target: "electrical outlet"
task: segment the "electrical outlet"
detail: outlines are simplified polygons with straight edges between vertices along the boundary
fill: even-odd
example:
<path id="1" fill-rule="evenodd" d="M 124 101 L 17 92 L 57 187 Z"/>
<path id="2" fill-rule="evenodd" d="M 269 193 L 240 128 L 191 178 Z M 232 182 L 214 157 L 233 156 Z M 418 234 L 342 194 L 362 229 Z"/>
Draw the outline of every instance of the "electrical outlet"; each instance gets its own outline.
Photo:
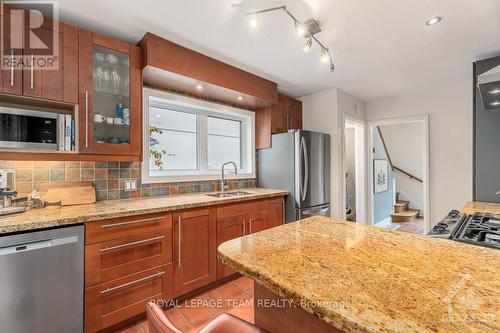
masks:
<path id="1" fill-rule="evenodd" d="M 125 189 L 123 189 L 127 192 L 136 191 L 137 189 L 137 181 L 135 180 L 126 180 L 124 181 Z"/>

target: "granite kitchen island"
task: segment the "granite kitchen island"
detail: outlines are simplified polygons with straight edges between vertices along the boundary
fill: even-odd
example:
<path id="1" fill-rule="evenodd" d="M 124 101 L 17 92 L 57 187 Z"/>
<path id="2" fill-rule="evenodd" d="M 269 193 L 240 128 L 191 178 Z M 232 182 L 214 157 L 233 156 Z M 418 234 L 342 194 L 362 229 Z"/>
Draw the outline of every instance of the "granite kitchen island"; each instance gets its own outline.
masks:
<path id="1" fill-rule="evenodd" d="M 339 331 L 356 332 L 487 332 L 500 331 L 500 254 L 498 250 L 371 227 L 359 224 L 322 217 L 314 217 L 222 243 L 218 250 L 222 261 L 255 281 L 255 324 L 273 332 L 297 331 L 335 332 Z"/>

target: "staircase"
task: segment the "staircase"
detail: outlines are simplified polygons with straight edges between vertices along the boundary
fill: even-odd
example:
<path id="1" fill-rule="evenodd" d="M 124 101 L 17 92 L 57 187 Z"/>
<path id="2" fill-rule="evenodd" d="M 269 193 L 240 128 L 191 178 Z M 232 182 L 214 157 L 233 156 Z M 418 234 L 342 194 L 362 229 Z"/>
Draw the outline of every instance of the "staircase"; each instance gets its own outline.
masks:
<path id="1" fill-rule="evenodd" d="M 396 194 L 396 203 L 394 206 L 394 212 L 391 216 L 393 222 L 407 222 L 411 221 L 417 217 L 419 217 L 418 216 L 420 212 L 419 210 L 411 209 L 409 207 L 409 201 L 404 200 L 400 200 L 399 195 L 401 194 L 397 193 Z"/>

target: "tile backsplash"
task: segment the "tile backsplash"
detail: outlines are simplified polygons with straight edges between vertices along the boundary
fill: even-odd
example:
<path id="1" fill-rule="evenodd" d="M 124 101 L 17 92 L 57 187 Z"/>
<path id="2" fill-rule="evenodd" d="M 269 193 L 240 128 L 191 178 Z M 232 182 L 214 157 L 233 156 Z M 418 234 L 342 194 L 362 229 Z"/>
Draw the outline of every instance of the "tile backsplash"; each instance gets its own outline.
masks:
<path id="1" fill-rule="evenodd" d="M 96 187 L 97 201 L 130 198 L 147 197 L 165 195 L 172 195 L 199 192 L 215 191 L 220 190 L 219 181 L 205 181 L 170 183 L 141 184 L 141 162 L 123 162 L 65 161 L 0 161 L 0 169 L 15 170 L 15 190 L 20 194 L 27 194 L 38 187 L 41 182 L 76 181 L 92 181 Z M 244 180 L 228 180 L 227 185 L 232 189 L 251 187 L 257 186 L 257 179 L 246 179 Z M 136 180 L 138 187 L 137 191 L 125 192 L 125 180 Z"/>

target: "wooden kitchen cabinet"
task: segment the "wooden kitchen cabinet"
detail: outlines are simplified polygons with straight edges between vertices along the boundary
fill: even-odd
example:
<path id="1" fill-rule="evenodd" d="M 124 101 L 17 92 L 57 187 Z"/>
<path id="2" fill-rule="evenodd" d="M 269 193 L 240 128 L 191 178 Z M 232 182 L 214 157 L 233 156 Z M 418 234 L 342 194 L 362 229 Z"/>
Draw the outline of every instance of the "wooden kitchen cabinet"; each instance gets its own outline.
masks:
<path id="1" fill-rule="evenodd" d="M 141 156 L 142 130 L 141 94 L 142 86 L 140 68 L 140 51 L 138 47 L 88 31 L 79 29 L 79 125 L 79 151 L 83 153 L 112 155 Z M 121 123 L 107 124 L 102 117 L 109 118 L 122 118 Z M 94 116 L 100 118 L 95 121 Z"/>
<path id="2" fill-rule="evenodd" d="M 16 61 L 20 61 L 19 57 L 23 57 L 24 65 L 3 69 L 1 73 L 1 92 L 8 94 L 23 96 L 51 101 L 76 104 L 78 100 L 78 47 L 77 28 L 71 25 L 60 22 L 54 22 L 52 18 L 42 17 L 43 23 L 39 28 L 30 28 L 30 19 L 38 20 L 36 12 L 30 13 L 16 7 L 16 13 L 21 12 L 24 29 L 18 29 L 10 35 L 10 21 L 3 25 L 7 27 L 4 34 L 6 49 L 3 58 L 11 56 L 18 57 Z M 48 65 L 48 60 L 41 60 L 40 49 L 44 48 L 42 43 L 52 44 L 52 40 L 58 44 L 56 57 L 51 57 L 51 65 L 38 68 L 32 64 L 37 62 Z M 10 49 L 11 37 L 22 42 L 23 48 Z M 6 20 L 10 20 L 11 7 L 5 4 Z M 34 38 L 30 41 L 30 34 L 35 34 L 39 39 Z M 49 57 L 53 53 L 47 53 Z"/>
<path id="3" fill-rule="evenodd" d="M 282 198 L 277 198 L 273 199 L 268 200 L 268 210 L 269 214 L 268 219 L 269 226 L 270 228 L 282 225 L 284 222 L 284 199 Z"/>
<path id="4" fill-rule="evenodd" d="M 274 227 L 284 223 L 283 198 L 268 199 L 234 204 L 230 204 L 223 206 L 217 208 L 217 246 L 229 240 L 244 236 Z M 220 279 L 236 273 L 233 269 L 218 261 L 217 264 L 217 278 Z"/>
<path id="5" fill-rule="evenodd" d="M 90 286 L 151 268 L 172 262 L 172 228 L 154 232 L 139 235 L 121 238 L 89 245 L 85 247 L 86 266 L 85 269 L 85 286 Z"/>
<path id="6" fill-rule="evenodd" d="M 91 333 L 99 331 L 127 319 L 144 312 L 146 303 L 153 299 L 169 299 L 173 298 L 172 229 L 172 213 L 157 213 L 144 215 L 123 217 L 92 222 L 85 225 L 85 320 L 86 332 Z"/>
<path id="7" fill-rule="evenodd" d="M 278 94 L 278 103 L 274 105 L 256 109 L 256 149 L 271 148 L 271 134 L 283 133 L 293 129 L 302 129 L 302 102 L 284 95 Z"/>
<path id="8" fill-rule="evenodd" d="M 174 225 L 173 232 L 174 274 L 173 272 L 174 296 L 176 297 L 197 289 L 217 280 L 216 238 L 216 208 L 205 208 L 175 212 L 173 215 Z"/>
<path id="9" fill-rule="evenodd" d="M 102 330 L 120 322 L 131 318 L 144 312 L 146 304 L 152 300 L 163 300 L 173 298 L 171 284 L 172 268 L 171 264 L 156 267 L 137 273 L 126 276 L 87 288 L 85 292 L 85 332 L 92 333 Z"/>

